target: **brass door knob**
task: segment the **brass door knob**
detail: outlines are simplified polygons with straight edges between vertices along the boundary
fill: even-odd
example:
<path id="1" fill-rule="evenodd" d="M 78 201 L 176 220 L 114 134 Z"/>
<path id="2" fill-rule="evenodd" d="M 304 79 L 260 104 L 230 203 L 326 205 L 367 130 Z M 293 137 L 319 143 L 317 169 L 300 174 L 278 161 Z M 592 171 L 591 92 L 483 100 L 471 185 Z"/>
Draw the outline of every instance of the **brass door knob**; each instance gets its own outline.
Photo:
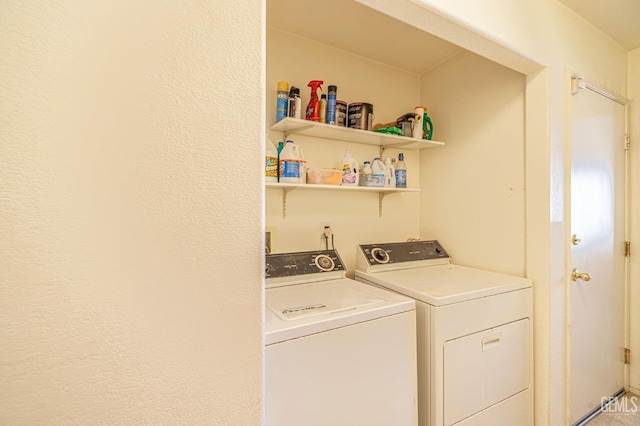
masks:
<path id="1" fill-rule="evenodd" d="M 571 241 L 573 245 L 578 245 L 581 241 L 581 239 L 576 236 L 578 235 L 574 234 L 573 233 Z"/>
<path id="2" fill-rule="evenodd" d="M 590 281 L 591 277 L 588 273 L 581 273 L 575 268 L 574 268 L 571 275 L 572 281 L 576 281 L 579 279 L 585 281 Z"/>

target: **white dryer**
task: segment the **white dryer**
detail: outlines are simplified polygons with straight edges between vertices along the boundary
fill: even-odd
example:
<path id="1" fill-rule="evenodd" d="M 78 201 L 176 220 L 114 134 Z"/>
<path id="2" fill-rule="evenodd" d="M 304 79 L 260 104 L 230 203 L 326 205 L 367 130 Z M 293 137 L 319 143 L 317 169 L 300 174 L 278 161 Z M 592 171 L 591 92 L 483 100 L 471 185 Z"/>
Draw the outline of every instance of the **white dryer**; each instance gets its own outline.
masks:
<path id="1" fill-rule="evenodd" d="M 360 245 L 357 250 L 356 279 L 381 288 L 389 289 L 415 299 L 417 316 L 419 419 L 420 426 L 533 426 L 532 282 L 528 279 L 451 264 L 448 254 L 437 241 L 414 241 L 410 242 Z"/>
<path id="2" fill-rule="evenodd" d="M 417 392 L 416 318 L 414 300 L 396 293 L 376 288 L 345 277 L 345 267 L 335 250 L 266 255 L 265 361 L 265 425 L 270 426 L 336 426 L 365 425 L 369 426 L 410 425 L 418 425 Z"/>

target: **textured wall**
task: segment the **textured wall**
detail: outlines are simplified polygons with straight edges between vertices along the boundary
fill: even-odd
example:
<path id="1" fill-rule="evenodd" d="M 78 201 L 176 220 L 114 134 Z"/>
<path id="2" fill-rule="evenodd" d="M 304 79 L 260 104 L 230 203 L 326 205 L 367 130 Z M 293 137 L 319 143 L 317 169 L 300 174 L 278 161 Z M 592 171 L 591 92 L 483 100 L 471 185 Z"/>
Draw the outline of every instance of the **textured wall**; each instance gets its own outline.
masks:
<path id="1" fill-rule="evenodd" d="M 80 2 L 59 0 L 55 2 L 0 1 L 0 254 L 0 424 L 260 424 L 261 363 L 261 235 L 263 207 L 260 170 L 263 130 L 263 2 L 242 0 L 233 3 L 141 1 Z M 247 102 L 237 103 L 240 92 Z"/>

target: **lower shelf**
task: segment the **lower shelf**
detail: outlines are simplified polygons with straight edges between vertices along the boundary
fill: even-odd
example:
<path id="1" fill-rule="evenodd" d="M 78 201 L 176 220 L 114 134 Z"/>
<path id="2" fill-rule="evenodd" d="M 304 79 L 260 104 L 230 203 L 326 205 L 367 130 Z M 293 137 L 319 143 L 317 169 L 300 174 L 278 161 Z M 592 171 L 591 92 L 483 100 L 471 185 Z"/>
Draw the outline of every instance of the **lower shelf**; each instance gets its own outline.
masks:
<path id="1" fill-rule="evenodd" d="M 420 189 L 414 188 L 400 188 L 378 187 L 347 186 L 310 184 L 284 183 L 272 182 L 267 182 L 265 187 L 269 188 L 282 189 L 282 217 L 286 218 L 286 204 L 287 194 L 292 191 L 297 189 L 306 190 L 318 190 L 341 191 L 374 192 L 379 194 L 379 217 L 382 217 L 382 212 L 383 198 L 387 195 L 392 193 L 407 192 L 420 192 Z"/>

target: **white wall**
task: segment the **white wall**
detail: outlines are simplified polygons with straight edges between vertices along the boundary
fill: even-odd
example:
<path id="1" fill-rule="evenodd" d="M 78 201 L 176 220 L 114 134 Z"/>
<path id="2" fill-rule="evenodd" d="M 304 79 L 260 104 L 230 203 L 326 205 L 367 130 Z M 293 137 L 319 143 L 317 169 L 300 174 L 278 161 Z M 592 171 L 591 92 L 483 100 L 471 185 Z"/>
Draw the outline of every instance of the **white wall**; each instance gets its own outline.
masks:
<path id="1" fill-rule="evenodd" d="M 287 195 L 286 218 L 282 218 L 282 190 L 269 188 L 266 194 L 266 219 L 269 229 L 275 231 L 275 252 L 285 252 L 324 249 L 324 241 L 320 237 L 325 222 L 330 223 L 334 233 L 335 246 L 349 270 L 348 275 L 353 277 L 357 244 L 379 242 L 400 241 L 419 236 L 420 193 L 401 193 L 386 195 L 383 204 L 383 215 L 379 218 L 378 193 L 294 190 Z M 368 102 L 374 104 L 375 122 L 388 122 L 419 105 L 420 79 L 418 75 L 365 59 L 313 41 L 268 28 L 267 35 L 267 60 L 266 115 L 267 123 L 275 123 L 276 81 L 283 80 L 300 88 L 305 110 L 310 98 L 309 81 L 315 79 L 324 80 L 324 94 L 330 84 L 337 85 L 338 98 L 348 102 Z M 379 155 L 379 147 L 293 135 L 291 139 L 302 146 L 309 167 L 326 168 L 340 168 L 344 153 L 348 148 L 360 164 Z M 419 188 L 420 151 L 390 149 L 384 152 L 383 158 L 396 156 L 400 152 L 404 152 L 408 170 L 408 187 Z M 283 139 L 280 132 L 268 132 L 274 144 Z"/>
<path id="2" fill-rule="evenodd" d="M 437 238 L 444 244 L 455 263 L 522 276 L 525 272 L 524 100 L 525 76 L 472 53 L 464 51 L 422 76 L 421 97 L 434 123 L 435 137 L 447 143 L 444 147 L 421 154 L 421 236 L 426 239 Z"/>
<path id="3" fill-rule="evenodd" d="M 640 352 L 640 257 L 638 253 L 640 246 L 640 226 L 638 213 L 640 209 L 640 86 L 640 48 L 629 53 L 629 87 L 628 98 L 630 102 L 629 111 L 629 127 L 632 145 L 630 152 L 630 180 L 631 208 L 630 239 L 632 248 L 630 262 L 630 347 L 631 351 L 630 380 L 631 389 L 636 393 L 640 393 Z"/>
<path id="4" fill-rule="evenodd" d="M 45 4 L 17 1 L 3 2 L 0 23 L 0 236 L 0 424 L 260 424 L 262 343 L 261 330 L 262 230 L 263 194 L 260 170 L 263 134 L 263 9 L 260 2 L 244 1 L 229 3 L 140 1 L 78 2 L 62 0 Z M 242 163 L 241 173 L 225 174 L 224 167 Z M 249 102 L 237 103 L 239 93 Z"/>

